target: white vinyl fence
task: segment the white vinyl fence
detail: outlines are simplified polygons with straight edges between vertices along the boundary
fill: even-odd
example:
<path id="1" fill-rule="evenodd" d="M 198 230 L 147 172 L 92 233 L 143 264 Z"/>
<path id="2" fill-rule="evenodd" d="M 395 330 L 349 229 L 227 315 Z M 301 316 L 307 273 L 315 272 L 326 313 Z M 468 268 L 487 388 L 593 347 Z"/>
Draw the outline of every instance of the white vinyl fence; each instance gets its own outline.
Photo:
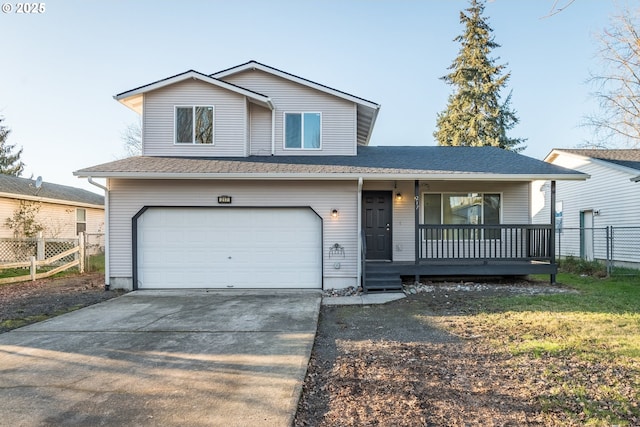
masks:
<path id="1" fill-rule="evenodd" d="M 0 284 L 39 279 L 51 276 L 61 271 L 76 267 L 83 273 L 85 261 L 85 237 L 81 232 L 77 239 L 46 239 L 41 237 L 20 239 L 0 239 L 0 272 L 9 269 L 25 269 L 25 274 L 14 277 L 0 278 Z M 47 271 L 38 272 L 39 269 Z"/>

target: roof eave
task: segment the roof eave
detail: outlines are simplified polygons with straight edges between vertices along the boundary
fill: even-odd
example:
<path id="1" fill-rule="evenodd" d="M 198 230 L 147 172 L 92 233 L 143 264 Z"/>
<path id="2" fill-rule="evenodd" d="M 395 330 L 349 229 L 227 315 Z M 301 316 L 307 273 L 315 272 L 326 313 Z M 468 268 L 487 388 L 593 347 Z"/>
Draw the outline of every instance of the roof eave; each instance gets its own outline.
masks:
<path id="1" fill-rule="evenodd" d="M 428 173 L 424 174 L 416 173 L 359 173 L 355 172 L 343 173 L 261 173 L 185 173 L 147 172 L 123 172 L 75 171 L 74 175 L 83 178 L 149 179 L 173 179 L 184 180 L 188 179 L 203 180 L 219 180 L 223 179 L 240 180 L 347 180 L 363 178 L 369 180 L 426 180 L 449 181 L 467 181 L 471 180 L 494 181 L 513 181 L 528 182 L 540 180 L 569 181 L 584 181 L 590 177 L 586 174 L 536 174 L 532 175 L 510 174 L 464 173 L 459 174 L 445 173 Z"/>

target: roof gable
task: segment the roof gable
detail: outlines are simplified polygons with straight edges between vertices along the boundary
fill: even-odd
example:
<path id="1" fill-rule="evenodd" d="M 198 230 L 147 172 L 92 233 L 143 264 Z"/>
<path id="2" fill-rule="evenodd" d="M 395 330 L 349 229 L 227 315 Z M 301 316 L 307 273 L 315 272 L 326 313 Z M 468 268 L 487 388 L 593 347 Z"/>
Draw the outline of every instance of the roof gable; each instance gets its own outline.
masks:
<path id="1" fill-rule="evenodd" d="M 211 74 L 211 77 L 216 78 L 221 80 L 230 75 L 254 69 L 257 69 L 270 74 L 276 75 L 280 77 L 333 95 L 356 103 L 360 103 L 371 108 L 379 108 L 380 106 L 373 102 L 330 87 L 295 75 L 261 63 L 252 60 L 242 64 Z"/>
<path id="2" fill-rule="evenodd" d="M 126 106 L 138 113 L 142 113 L 142 97 L 144 93 L 172 85 L 186 80 L 193 79 L 226 89 L 247 97 L 251 101 L 273 110 L 273 106 L 268 96 L 256 92 L 215 78 L 193 70 L 188 71 L 163 79 L 132 89 L 115 95 L 114 98 Z"/>
<path id="3" fill-rule="evenodd" d="M 357 124 L 358 144 L 363 145 L 368 145 L 380 106 L 379 104 L 307 79 L 261 63 L 253 60 L 212 74 L 211 77 L 223 80 L 229 76 L 250 70 L 259 70 L 316 90 L 350 101 L 357 105 Z"/>
<path id="4" fill-rule="evenodd" d="M 562 153 L 574 156 L 593 159 L 606 166 L 612 167 L 633 174 L 640 172 L 640 149 L 554 149 L 544 160 L 552 163 Z"/>

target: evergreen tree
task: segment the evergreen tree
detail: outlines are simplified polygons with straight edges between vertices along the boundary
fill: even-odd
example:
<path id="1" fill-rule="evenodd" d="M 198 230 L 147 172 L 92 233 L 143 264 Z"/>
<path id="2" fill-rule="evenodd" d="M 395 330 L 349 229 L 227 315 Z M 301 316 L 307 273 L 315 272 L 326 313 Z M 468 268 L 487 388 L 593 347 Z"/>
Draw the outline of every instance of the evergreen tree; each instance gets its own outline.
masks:
<path id="1" fill-rule="evenodd" d="M 4 118 L 0 116 L 0 174 L 19 176 L 22 174 L 25 165 L 20 159 L 22 152 L 22 148 L 15 152 L 14 151 L 16 146 L 8 143 L 7 139 L 11 130 L 2 124 Z"/>
<path id="2" fill-rule="evenodd" d="M 453 40 L 462 44 L 459 53 L 450 68 L 451 73 L 441 78 L 448 84 L 456 87 L 455 92 L 449 96 L 447 109 L 437 115 L 437 130 L 433 133 L 439 145 L 450 146 L 494 146 L 520 152 L 525 146 L 520 146 L 526 139 L 508 137 L 507 132 L 519 122 L 515 112 L 510 108 L 511 94 L 501 103 L 500 92 L 508 80 L 511 73 L 501 75 L 506 65 L 495 65 L 495 59 L 488 57 L 493 49 L 499 47 L 491 34 L 492 30 L 483 15 L 484 7 L 482 0 L 471 0 L 469 9 L 460 13 L 460 21 L 465 27 L 464 33 Z"/>

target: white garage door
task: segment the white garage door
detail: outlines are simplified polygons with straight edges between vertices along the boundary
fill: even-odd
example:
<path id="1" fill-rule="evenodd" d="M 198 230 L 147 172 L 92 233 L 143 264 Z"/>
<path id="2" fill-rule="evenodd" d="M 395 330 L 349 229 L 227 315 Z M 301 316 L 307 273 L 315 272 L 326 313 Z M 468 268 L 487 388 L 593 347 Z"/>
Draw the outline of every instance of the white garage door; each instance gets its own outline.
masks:
<path id="1" fill-rule="evenodd" d="M 322 288 L 321 219 L 309 208 L 168 208 L 150 207 L 137 219 L 137 284 L 139 289 L 178 288 Z"/>

